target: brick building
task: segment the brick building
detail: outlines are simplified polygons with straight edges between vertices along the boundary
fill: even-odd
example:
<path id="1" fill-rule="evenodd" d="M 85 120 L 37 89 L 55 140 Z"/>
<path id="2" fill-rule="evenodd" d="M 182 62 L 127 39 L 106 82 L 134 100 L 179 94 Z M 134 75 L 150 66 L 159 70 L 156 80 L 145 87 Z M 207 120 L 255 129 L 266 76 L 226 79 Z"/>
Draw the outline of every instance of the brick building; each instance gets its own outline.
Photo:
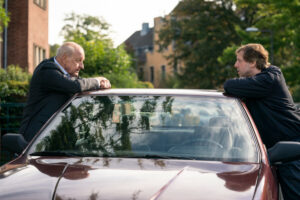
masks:
<path id="1" fill-rule="evenodd" d="M 161 52 L 159 52 L 159 45 L 155 42 L 160 40 L 159 39 L 159 31 L 163 25 L 164 21 L 163 23 L 162 17 L 157 17 L 155 18 L 154 19 L 154 28 L 153 47 L 153 51 L 146 52 L 146 66 L 144 66 L 144 76 L 148 78 L 148 80 L 152 82 L 153 83 L 155 87 L 166 87 L 166 82 L 168 78 L 179 72 L 178 70 L 178 66 L 176 65 L 171 65 L 169 60 L 166 58 L 169 56 L 173 53 L 173 45 L 169 45 L 168 48 L 165 49 Z"/>
<path id="2" fill-rule="evenodd" d="M 12 64 L 14 65 L 18 65 L 32 73 L 37 64 L 41 61 L 49 56 L 48 31 L 48 0 L 6 0 L 8 12 L 10 13 L 10 21 L 7 30 L 7 38 L 3 37 L 3 40 L 7 39 L 7 59 L 6 57 L 7 66 Z M 3 45 L 1 45 L 1 50 L 2 58 L 0 66 L 3 68 L 3 60 L 5 59 L 3 56 Z"/>
<path id="3" fill-rule="evenodd" d="M 136 69 L 140 79 L 144 81 L 148 81 L 153 83 L 154 87 L 159 88 L 166 87 L 166 82 L 168 78 L 174 75 L 174 73 L 181 73 L 177 70 L 181 68 L 177 65 L 171 65 L 167 57 L 168 56 L 173 53 L 173 47 L 171 44 L 166 50 L 165 48 L 163 52 L 159 52 L 159 47 L 156 43 L 159 39 L 159 31 L 164 23 L 161 16 L 154 18 L 154 27 L 150 28 L 148 23 L 143 23 L 141 30 L 137 31 L 130 36 L 124 43 L 127 51 L 133 53 L 137 61 L 136 64 L 137 64 Z"/>

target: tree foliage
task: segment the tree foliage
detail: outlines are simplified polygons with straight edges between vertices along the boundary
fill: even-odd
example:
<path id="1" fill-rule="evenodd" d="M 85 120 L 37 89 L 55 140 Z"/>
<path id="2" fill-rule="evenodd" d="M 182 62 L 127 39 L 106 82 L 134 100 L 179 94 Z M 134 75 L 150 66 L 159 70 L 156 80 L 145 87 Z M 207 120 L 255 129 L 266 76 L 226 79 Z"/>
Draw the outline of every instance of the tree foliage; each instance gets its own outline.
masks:
<path id="1" fill-rule="evenodd" d="M 14 102 L 18 101 L 25 102 L 26 98 L 29 88 L 29 84 L 31 77 L 31 76 L 28 72 L 24 72 L 23 69 L 18 66 L 11 65 L 6 68 L 8 69 L 1 69 L 0 67 L 0 96 L 1 102 Z"/>
<path id="2" fill-rule="evenodd" d="M 246 27 L 257 27 L 260 31 L 254 33 L 240 32 L 241 37 L 245 43 L 250 42 L 259 42 L 263 44 L 269 51 L 271 54 L 271 33 L 273 33 L 274 62 L 271 64 L 280 65 L 284 65 L 289 64 L 298 56 L 292 52 L 299 51 L 299 46 L 297 40 L 299 40 L 299 29 L 300 21 L 299 23 L 300 11 L 300 0 L 289 1 L 269 0 L 260 1 L 256 0 L 250 2 L 246 0 L 235 0 L 237 6 L 237 10 L 236 12 L 240 14 L 245 25 L 240 28 L 244 31 Z M 254 10 L 251 12 L 248 10 Z"/>
<path id="3" fill-rule="evenodd" d="M 73 13 L 66 17 L 65 20 L 67 24 L 63 28 L 62 33 L 66 41 L 73 41 L 81 45 L 85 51 L 85 68 L 80 72 L 82 77 L 95 76 L 105 76 L 109 79 L 113 87 L 151 87 L 151 85 L 139 82 L 135 73 L 132 69 L 132 58 L 126 52 L 123 46 L 120 46 L 114 49 L 112 40 L 108 37 L 109 29 L 109 25 L 101 18 L 85 15 L 77 15 Z"/>
<path id="4" fill-rule="evenodd" d="M 174 47 L 174 53 L 170 58 L 173 64 L 180 60 L 184 62 L 183 74 L 179 74 L 180 87 L 197 88 L 215 88 L 221 85 L 225 79 L 224 74 L 232 73 L 230 68 L 226 68 L 220 65 L 217 59 L 226 47 L 241 42 L 235 30 L 235 26 L 240 25 L 240 20 L 232 8 L 234 4 L 229 0 L 209 1 L 203 0 L 184 0 L 179 3 L 172 13 L 170 19 L 165 18 L 165 25 L 160 32 L 160 41 L 158 42 L 162 49 L 173 43 Z"/>
<path id="5" fill-rule="evenodd" d="M 70 41 L 74 40 L 79 37 L 83 37 L 86 41 L 91 41 L 107 39 L 107 38 L 109 31 L 109 25 L 105 20 L 98 17 L 87 15 L 82 15 L 76 14 L 73 12 L 65 16 L 64 20 L 66 23 L 62 29 L 61 34 L 64 36 L 65 40 Z"/>
<path id="6" fill-rule="evenodd" d="M 52 44 L 54 45 L 50 45 L 50 57 L 52 57 L 56 56 L 57 49 L 58 49 L 60 45 L 56 44 Z"/>

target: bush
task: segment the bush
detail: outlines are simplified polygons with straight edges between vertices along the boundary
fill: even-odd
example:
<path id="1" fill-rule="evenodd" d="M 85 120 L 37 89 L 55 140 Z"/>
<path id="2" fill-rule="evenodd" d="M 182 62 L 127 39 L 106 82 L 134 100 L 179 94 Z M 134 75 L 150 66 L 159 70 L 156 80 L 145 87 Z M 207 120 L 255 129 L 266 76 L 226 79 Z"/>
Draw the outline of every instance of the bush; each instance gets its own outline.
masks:
<path id="1" fill-rule="evenodd" d="M 294 102 L 296 103 L 300 103 L 300 85 L 297 85 L 292 87 L 291 86 L 290 91 L 293 97 Z"/>
<path id="2" fill-rule="evenodd" d="M 104 78 L 105 77 L 110 80 L 111 85 L 112 83 L 112 88 L 153 88 L 153 87 L 152 83 L 148 82 L 143 82 L 138 80 L 137 76 L 135 73 L 127 72 L 127 73 L 122 75 L 116 74 L 104 74 Z"/>
<path id="3" fill-rule="evenodd" d="M 1 102 L 24 102 L 26 101 L 26 97 L 29 89 L 29 83 L 31 78 L 31 74 L 28 73 L 23 71 L 19 66 L 10 65 L 7 69 L 0 69 L 0 96 Z"/>

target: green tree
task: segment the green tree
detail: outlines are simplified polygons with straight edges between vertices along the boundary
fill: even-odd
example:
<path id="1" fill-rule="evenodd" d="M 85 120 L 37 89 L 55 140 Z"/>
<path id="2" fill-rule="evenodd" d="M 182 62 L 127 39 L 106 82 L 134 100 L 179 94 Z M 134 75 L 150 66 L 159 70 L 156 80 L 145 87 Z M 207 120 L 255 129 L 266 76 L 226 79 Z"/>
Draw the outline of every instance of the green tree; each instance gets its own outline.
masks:
<path id="1" fill-rule="evenodd" d="M 73 41 L 81 45 L 85 51 L 85 69 L 81 72 L 81 76 L 85 77 L 90 76 L 97 76 L 101 75 L 107 77 L 112 84 L 112 87 L 151 87 L 151 85 L 140 82 L 132 67 L 132 58 L 126 52 L 123 46 L 120 46 L 114 49 L 112 40 L 108 37 L 109 31 L 109 25 L 101 18 L 85 15 L 77 15 L 73 13 L 64 19 L 68 23 L 63 28 L 62 33 L 66 41 Z"/>
<path id="2" fill-rule="evenodd" d="M 159 33 L 161 50 L 173 43 L 174 47 L 174 54 L 169 57 L 170 61 L 175 65 L 180 62 L 184 62 L 183 73 L 178 75 L 180 83 L 178 87 L 199 88 L 216 88 L 223 84 L 226 78 L 227 74 L 231 74 L 232 69 L 223 67 L 218 61 L 218 57 L 222 54 L 224 49 L 232 44 L 240 43 L 240 39 L 235 30 L 235 26 L 237 26 L 241 23 L 239 18 L 233 10 L 233 4 L 231 0 L 206 1 L 207 0 L 185 0 L 180 2 L 171 14 L 170 19 L 166 18 L 165 21 L 165 25 Z"/>
<path id="3" fill-rule="evenodd" d="M 6 15 L 5 8 L 3 8 L 3 4 L 4 4 L 3 0 L 0 0 L 0 43 L 2 40 L 2 36 L 1 34 L 3 30 L 3 28 L 8 26 L 9 20 L 10 20 L 8 15 Z"/>
<path id="4" fill-rule="evenodd" d="M 80 38 L 82 37 L 87 41 L 103 40 L 108 38 L 109 30 L 110 25 L 103 19 L 98 17 L 87 15 L 82 15 L 76 14 L 73 12 L 65 16 L 67 17 L 63 20 L 67 23 L 66 24 L 63 28 L 61 33 L 67 41 L 72 41 L 76 39 L 76 38 Z"/>
<path id="5" fill-rule="evenodd" d="M 56 56 L 56 52 L 60 45 L 56 44 L 52 45 L 50 45 L 50 57 L 52 57 Z"/>
<path id="6" fill-rule="evenodd" d="M 298 56 L 296 56 L 299 52 L 299 45 L 297 48 L 297 41 L 299 37 L 297 37 L 297 33 L 299 33 L 299 27 L 300 23 L 298 19 L 300 16 L 299 12 L 300 10 L 300 0 L 282 2 L 277 0 L 260 1 L 256 0 L 251 1 L 243 0 L 235 0 L 236 5 L 237 7 L 236 12 L 240 15 L 243 20 L 243 26 L 240 27 L 239 35 L 243 39 L 243 43 L 256 42 L 263 44 L 271 54 L 271 33 L 273 33 L 273 40 L 274 60 L 273 64 L 277 65 L 288 64 Z M 248 27 L 255 27 L 262 31 L 250 33 L 244 31 Z M 298 50 L 298 53 L 292 53 Z"/>

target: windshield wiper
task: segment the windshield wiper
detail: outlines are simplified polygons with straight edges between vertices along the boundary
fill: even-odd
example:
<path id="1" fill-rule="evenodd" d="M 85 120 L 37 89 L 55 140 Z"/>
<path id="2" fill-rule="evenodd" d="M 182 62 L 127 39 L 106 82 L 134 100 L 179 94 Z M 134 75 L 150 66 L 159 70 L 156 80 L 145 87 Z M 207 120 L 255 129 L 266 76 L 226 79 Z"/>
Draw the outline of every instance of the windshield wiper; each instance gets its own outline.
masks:
<path id="1" fill-rule="evenodd" d="M 75 157 L 99 157 L 99 155 L 94 153 L 79 153 L 73 152 L 57 151 L 44 151 L 40 152 L 36 152 L 29 154 L 32 156 L 58 156 Z"/>
<path id="2" fill-rule="evenodd" d="M 98 153 L 92 153 L 76 152 L 56 151 L 42 151 L 40 152 L 36 152 L 29 154 L 32 156 L 51 156 L 74 157 L 111 157 L 130 158 L 136 158 L 155 159 L 181 159 L 190 160 L 194 160 L 197 158 L 190 156 L 173 155 L 157 154 L 121 154 L 117 155 L 106 153 L 96 154 Z"/>
<path id="3" fill-rule="evenodd" d="M 147 154 L 145 155 L 141 155 L 141 157 L 153 159 L 158 159 L 156 158 L 161 159 L 184 159 L 189 160 L 193 160 L 196 158 L 189 156 L 182 156 L 178 155 L 178 156 L 171 155 L 167 155 L 151 154 Z"/>

